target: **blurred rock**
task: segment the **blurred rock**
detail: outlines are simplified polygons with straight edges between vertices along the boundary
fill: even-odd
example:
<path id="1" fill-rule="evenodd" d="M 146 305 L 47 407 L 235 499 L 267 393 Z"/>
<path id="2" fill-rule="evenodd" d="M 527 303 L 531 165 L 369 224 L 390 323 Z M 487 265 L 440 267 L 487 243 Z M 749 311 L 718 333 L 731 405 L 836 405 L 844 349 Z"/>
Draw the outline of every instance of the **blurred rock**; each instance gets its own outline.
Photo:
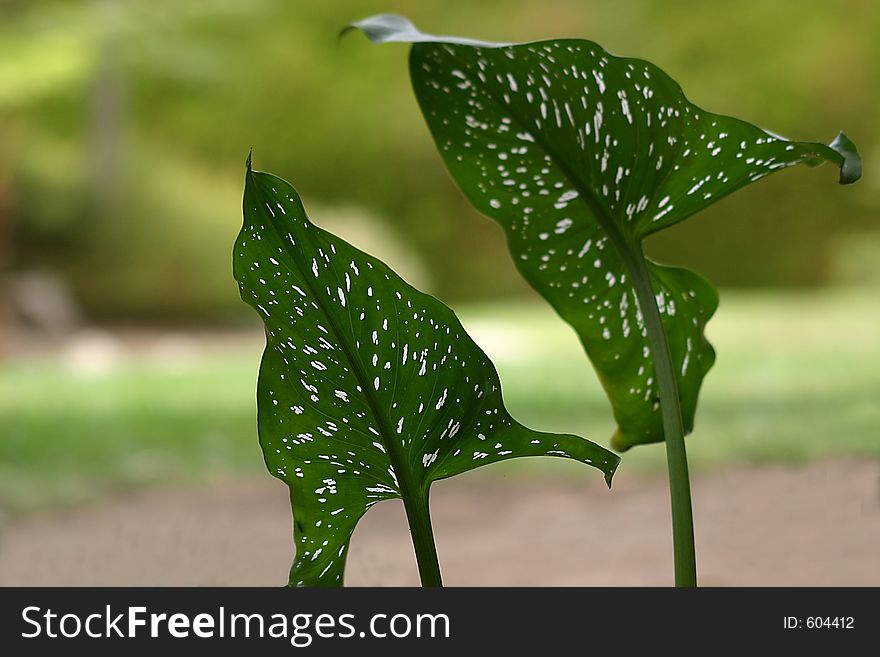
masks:
<path id="1" fill-rule="evenodd" d="M 6 295 L 9 303 L 9 310 L 12 320 L 30 333 L 37 333 L 39 337 L 58 339 L 71 335 L 82 323 L 81 314 L 64 280 L 52 273 L 40 271 L 31 271 L 18 274 L 9 279 Z"/>
<path id="2" fill-rule="evenodd" d="M 66 343 L 61 356 L 62 360 L 68 368 L 78 374 L 89 376 L 105 375 L 117 369 L 125 358 L 126 351 L 121 341 L 109 332 L 96 329 L 88 329 L 77 333 Z"/>

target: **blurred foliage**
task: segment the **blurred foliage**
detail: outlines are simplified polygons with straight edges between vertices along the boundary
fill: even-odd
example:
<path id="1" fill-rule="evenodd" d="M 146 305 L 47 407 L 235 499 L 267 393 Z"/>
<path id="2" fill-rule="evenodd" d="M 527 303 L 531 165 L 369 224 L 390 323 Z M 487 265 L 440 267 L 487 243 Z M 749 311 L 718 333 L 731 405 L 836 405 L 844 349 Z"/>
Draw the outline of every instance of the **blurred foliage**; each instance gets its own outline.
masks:
<path id="1" fill-rule="evenodd" d="M 694 102 L 711 110 L 736 115 L 791 138 L 829 140 L 843 128 L 863 151 L 866 176 L 852 189 L 838 188 L 831 168 L 783 173 L 725 200 L 694 220 L 656 237 L 648 247 L 660 259 L 697 268 L 720 286 L 827 284 L 839 270 L 851 281 L 871 266 L 845 267 L 852 236 L 875 228 L 880 209 L 880 173 L 870 164 L 880 152 L 880 141 L 873 127 L 880 98 L 880 3 L 851 0 L 701 2 L 697 0 L 486 0 L 461 4 L 431 0 L 336 0 L 330 4 L 295 0 L 5 0 L 0 9 L 0 267 L 7 271 L 50 269 L 68 276 L 77 300 L 97 318 L 195 320 L 243 315 L 230 274 L 229 251 L 239 225 L 244 158 L 253 146 L 257 168 L 279 172 L 303 190 L 318 222 L 333 220 L 335 206 L 357 207 L 382 218 L 425 264 L 434 290 L 444 299 L 523 293 L 497 228 L 475 214 L 447 177 L 410 91 L 404 47 L 375 49 L 356 36 L 336 41 L 341 25 L 381 10 L 405 13 L 426 30 L 508 41 L 564 36 L 589 37 L 614 52 L 651 59 L 678 80 Z M 861 263 L 880 256 L 859 241 Z"/>

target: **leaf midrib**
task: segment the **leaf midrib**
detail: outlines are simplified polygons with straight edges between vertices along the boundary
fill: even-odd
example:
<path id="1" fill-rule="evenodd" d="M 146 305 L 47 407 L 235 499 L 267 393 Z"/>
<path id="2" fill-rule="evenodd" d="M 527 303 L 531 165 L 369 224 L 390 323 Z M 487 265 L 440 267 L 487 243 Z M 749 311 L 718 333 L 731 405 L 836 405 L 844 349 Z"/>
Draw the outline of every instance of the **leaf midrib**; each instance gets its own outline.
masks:
<path id="1" fill-rule="evenodd" d="M 594 216 L 596 221 L 614 245 L 621 257 L 631 279 L 641 270 L 635 261 L 640 258 L 644 260 L 644 256 L 638 243 L 630 244 L 613 222 L 613 218 L 595 198 L 593 192 L 576 177 L 573 171 L 555 151 L 541 133 L 537 131 L 518 114 L 511 105 L 507 104 L 486 84 L 479 87 L 493 100 L 498 107 L 506 111 L 518 126 L 532 134 L 536 143 L 542 148 L 574 187 L 586 207 Z M 413 43 L 412 52 L 421 46 L 428 46 L 424 43 Z M 478 57 L 482 54 L 479 48 L 474 48 Z M 425 119 L 429 120 L 428 114 L 422 109 Z M 635 293 L 634 287 L 630 283 L 629 288 Z"/>
<path id="2" fill-rule="evenodd" d="M 413 487 L 408 468 L 404 467 L 404 460 L 392 438 L 391 427 L 387 422 L 371 392 L 371 385 L 359 359 L 355 357 L 336 321 L 326 307 L 322 298 L 317 292 L 306 274 L 298 267 L 304 284 L 320 309 L 338 340 L 343 353 L 352 367 L 352 372 L 360 387 L 379 430 L 380 438 L 397 477 L 399 493 L 403 500 L 409 496 L 416 497 L 416 491 Z M 257 188 L 263 193 L 262 188 L 255 179 L 257 172 L 249 171 L 248 173 Z M 274 222 L 270 221 L 285 249 L 288 249 L 287 243 L 278 232 Z M 310 234 L 304 230 L 303 235 L 312 247 L 316 246 Z M 316 228 L 307 217 L 303 216 L 304 221 L 312 228 Z M 294 253 L 293 262 L 298 261 Z"/>

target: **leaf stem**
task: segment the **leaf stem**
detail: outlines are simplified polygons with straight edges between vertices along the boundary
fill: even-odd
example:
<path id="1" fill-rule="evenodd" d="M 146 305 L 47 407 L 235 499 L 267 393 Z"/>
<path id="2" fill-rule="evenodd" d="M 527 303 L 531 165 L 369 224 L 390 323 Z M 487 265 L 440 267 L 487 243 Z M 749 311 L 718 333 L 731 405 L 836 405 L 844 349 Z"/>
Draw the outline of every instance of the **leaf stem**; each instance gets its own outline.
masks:
<path id="1" fill-rule="evenodd" d="M 633 280 L 633 285 L 645 323 L 656 375 L 664 430 L 671 502 L 675 577 L 675 585 L 679 587 L 695 587 L 697 583 L 693 517 L 687 459 L 678 386 L 667 338 L 660 314 L 644 254 L 640 245 L 636 253 L 629 252 L 624 257 Z"/>
<path id="2" fill-rule="evenodd" d="M 402 495 L 410 530 L 422 587 L 442 587 L 442 580 L 434 538 L 428 502 L 428 490 L 422 492 L 412 490 L 410 495 Z"/>

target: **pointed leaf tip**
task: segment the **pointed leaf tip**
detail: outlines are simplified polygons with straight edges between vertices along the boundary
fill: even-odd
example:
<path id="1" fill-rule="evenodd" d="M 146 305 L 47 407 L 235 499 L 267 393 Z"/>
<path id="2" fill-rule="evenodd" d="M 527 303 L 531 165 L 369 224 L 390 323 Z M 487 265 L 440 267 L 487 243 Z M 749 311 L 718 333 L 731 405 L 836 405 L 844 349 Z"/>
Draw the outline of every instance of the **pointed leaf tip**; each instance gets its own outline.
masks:
<path id="1" fill-rule="evenodd" d="M 252 170 L 252 157 L 253 149 L 252 147 L 249 151 L 246 161 L 246 172 L 251 174 Z"/>
<path id="2" fill-rule="evenodd" d="M 829 146 L 843 157 L 843 161 L 841 165 L 839 183 L 843 185 L 854 183 L 861 178 L 862 172 L 862 165 L 861 158 L 855 145 L 842 131 Z"/>
<path id="3" fill-rule="evenodd" d="M 609 471 L 605 472 L 604 479 L 609 490 L 611 490 L 612 486 L 613 478 L 615 474 L 620 462 L 619 456 L 611 467 Z"/>

